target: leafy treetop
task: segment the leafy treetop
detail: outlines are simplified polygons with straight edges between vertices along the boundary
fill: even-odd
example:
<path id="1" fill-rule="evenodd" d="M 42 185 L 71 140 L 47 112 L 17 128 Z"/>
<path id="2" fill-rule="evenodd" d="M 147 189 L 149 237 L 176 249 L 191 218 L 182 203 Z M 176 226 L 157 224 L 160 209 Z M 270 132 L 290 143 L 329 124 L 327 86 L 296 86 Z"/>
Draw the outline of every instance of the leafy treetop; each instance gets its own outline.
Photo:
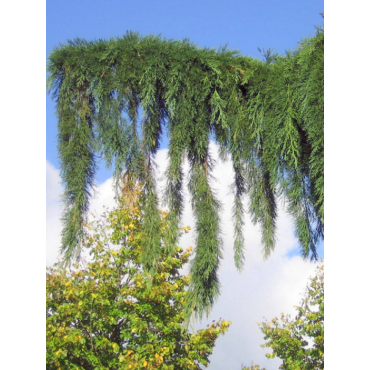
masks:
<path id="1" fill-rule="evenodd" d="M 87 226 L 91 231 L 84 242 L 91 255 L 90 261 L 81 261 L 68 270 L 56 265 L 47 271 L 47 302 L 46 306 L 47 344 L 47 369 L 173 369 L 200 369 L 202 364 L 206 366 L 218 335 L 225 333 L 230 323 L 222 320 L 213 323 L 206 328 L 191 334 L 184 325 L 187 318 L 186 306 L 190 277 L 181 275 L 179 271 L 188 260 L 191 248 L 184 251 L 177 247 L 172 254 L 162 248 L 155 271 L 150 275 L 144 272 L 141 263 L 143 232 L 143 211 L 137 200 L 130 202 L 126 197 L 125 206 L 121 202 L 119 207 L 110 212 L 105 212 L 103 218 Z M 168 229 L 167 212 L 161 212 L 160 234 L 164 235 Z"/>
<path id="2" fill-rule="evenodd" d="M 288 315 L 281 314 L 280 323 L 278 318 L 274 318 L 271 322 L 264 322 L 259 324 L 267 342 L 261 347 L 267 347 L 272 349 L 272 353 L 266 355 L 267 358 L 273 358 L 277 356 L 283 360 L 282 365 L 278 368 L 286 370 L 317 370 L 324 369 L 324 267 L 323 263 L 317 267 L 315 277 L 310 278 L 310 283 L 307 285 L 304 297 L 300 305 L 295 307 L 297 310 L 297 316 L 293 319 Z M 258 365 L 253 365 L 256 367 L 243 367 L 243 370 L 250 370 L 259 369 Z"/>

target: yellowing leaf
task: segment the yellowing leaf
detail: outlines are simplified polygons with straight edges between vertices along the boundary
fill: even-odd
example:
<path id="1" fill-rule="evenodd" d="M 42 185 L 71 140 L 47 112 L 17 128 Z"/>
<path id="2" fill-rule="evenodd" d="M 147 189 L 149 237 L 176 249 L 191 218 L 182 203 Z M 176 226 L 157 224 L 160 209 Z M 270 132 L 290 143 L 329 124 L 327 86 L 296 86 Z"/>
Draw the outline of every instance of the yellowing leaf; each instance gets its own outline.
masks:
<path id="1" fill-rule="evenodd" d="M 114 351 L 118 351 L 119 349 L 119 347 L 117 343 L 113 343 L 112 346 Z"/>

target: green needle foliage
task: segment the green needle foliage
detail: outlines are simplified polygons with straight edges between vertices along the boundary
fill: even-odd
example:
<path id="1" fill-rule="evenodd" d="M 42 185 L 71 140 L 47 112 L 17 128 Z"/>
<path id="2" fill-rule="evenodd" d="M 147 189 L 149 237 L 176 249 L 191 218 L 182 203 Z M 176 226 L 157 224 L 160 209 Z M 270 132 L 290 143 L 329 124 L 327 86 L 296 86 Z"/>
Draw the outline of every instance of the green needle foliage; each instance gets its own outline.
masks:
<path id="1" fill-rule="evenodd" d="M 65 209 L 63 218 L 62 249 L 67 262 L 79 256 L 84 235 L 84 226 L 94 183 L 94 177 L 99 156 L 103 156 L 108 166 L 114 166 L 114 176 L 118 180 L 124 176 L 143 184 L 146 243 L 143 264 L 148 270 L 153 269 L 160 252 L 159 221 L 153 157 L 157 151 L 162 134 L 169 133 L 169 163 L 165 199 L 169 208 L 169 233 L 167 245 L 174 245 L 183 208 L 184 175 L 183 162 L 186 157 L 191 164 L 189 188 L 196 221 L 197 246 L 192 268 L 192 283 L 197 303 L 194 311 L 201 312 L 212 304 L 219 293 L 217 275 L 222 245 L 219 226 L 220 204 L 210 186 L 213 168 L 208 146 L 211 136 L 219 145 L 222 156 L 231 155 L 235 175 L 234 180 L 235 201 L 233 206 L 235 238 L 235 260 L 238 270 L 243 268 L 243 231 L 244 217 L 243 198 L 249 194 L 250 202 L 248 210 L 254 222 L 260 225 L 265 258 L 274 250 L 276 239 L 277 200 L 283 196 L 295 224 L 295 231 L 304 257 L 317 259 L 316 246 L 323 237 L 324 207 L 323 183 L 323 71 L 324 33 L 320 28 L 314 37 L 303 40 L 297 49 L 282 56 L 266 51 L 264 61 L 243 56 L 237 52 L 226 49 L 200 49 L 189 41 L 166 40 L 155 36 L 142 37 L 129 31 L 124 37 L 90 42 L 78 38 L 54 49 L 48 59 L 49 89 L 56 102 L 59 125 L 59 152 L 62 166 L 61 175 L 65 185 Z"/>

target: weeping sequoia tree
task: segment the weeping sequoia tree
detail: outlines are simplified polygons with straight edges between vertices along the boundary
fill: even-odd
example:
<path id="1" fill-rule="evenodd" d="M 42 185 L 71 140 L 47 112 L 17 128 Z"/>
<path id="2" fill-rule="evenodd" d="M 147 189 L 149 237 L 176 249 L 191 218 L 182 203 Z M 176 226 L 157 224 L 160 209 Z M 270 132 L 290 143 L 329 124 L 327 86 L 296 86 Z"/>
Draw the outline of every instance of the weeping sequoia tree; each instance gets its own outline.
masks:
<path id="1" fill-rule="evenodd" d="M 303 40 L 296 49 L 283 56 L 266 51 L 264 60 L 243 56 L 226 48 L 216 49 L 199 48 L 188 40 L 180 41 L 128 32 L 124 37 L 105 40 L 88 41 L 77 39 L 54 49 L 48 60 L 48 88 L 57 104 L 59 154 L 61 162 L 61 176 L 65 185 L 62 242 L 61 250 L 67 262 L 78 258 L 81 251 L 89 205 L 93 192 L 98 160 L 103 157 L 108 167 L 114 167 L 114 176 L 117 181 L 127 180 L 141 182 L 145 219 L 144 225 L 143 265 L 149 272 L 154 269 L 162 247 L 170 249 L 176 245 L 179 224 L 184 208 L 184 185 L 188 186 L 195 219 L 196 253 L 191 265 L 192 282 L 189 297 L 192 311 L 199 315 L 208 312 L 220 290 L 217 272 L 222 256 L 222 239 L 220 235 L 220 202 L 211 186 L 214 163 L 209 152 L 210 138 L 218 142 L 221 158 L 231 158 L 234 174 L 233 183 L 234 197 L 233 212 L 235 265 L 240 270 L 243 266 L 243 236 L 244 212 L 248 211 L 254 223 L 260 225 L 264 255 L 268 257 L 276 244 L 277 200 L 283 198 L 288 212 L 294 220 L 295 232 L 300 244 L 303 257 L 317 259 L 316 248 L 324 233 L 324 174 L 323 76 L 324 30 L 318 28 L 315 36 Z M 158 196 L 156 192 L 154 155 L 158 151 L 162 134 L 169 137 L 168 165 L 164 201 L 168 208 L 169 232 L 164 241 L 159 234 Z M 190 173 L 185 175 L 183 167 L 184 159 L 190 162 Z M 246 195 L 249 200 L 248 210 L 244 209 Z"/>

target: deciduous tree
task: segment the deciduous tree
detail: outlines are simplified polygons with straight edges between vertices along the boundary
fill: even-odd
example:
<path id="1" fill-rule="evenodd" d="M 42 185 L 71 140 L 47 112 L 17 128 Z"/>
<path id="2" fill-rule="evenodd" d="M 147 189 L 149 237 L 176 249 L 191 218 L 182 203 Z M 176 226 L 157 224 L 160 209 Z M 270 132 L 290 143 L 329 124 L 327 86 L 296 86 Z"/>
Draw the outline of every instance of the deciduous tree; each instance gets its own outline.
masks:
<path id="1" fill-rule="evenodd" d="M 266 343 L 261 347 L 267 347 L 272 349 L 272 353 L 265 355 L 269 358 L 280 357 L 283 361 L 282 365 L 278 368 L 286 370 L 317 370 L 324 369 L 324 265 L 322 263 L 317 269 L 316 274 L 310 281 L 306 288 L 305 294 L 303 299 L 299 306 L 296 306 L 297 313 L 294 319 L 287 315 L 281 314 L 281 319 L 275 318 L 270 322 L 264 322 L 260 324 Z M 248 370 L 255 368 L 242 368 Z"/>
<path id="2" fill-rule="evenodd" d="M 143 250 L 142 246 L 145 235 L 143 228 L 144 212 L 145 207 L 139 202 L 140 189 L 136 188 L 126 192 L 126 196 L 115 210 L 105 212 L 102 218 L 86 226 L 90 231 L 84 241 L 84 245 L 90 252 L 90 258 L 83 263 L 83 259 L 68 270 L 57 265 L 48 269 L 47 278 L 46 330 L 47 334 L 47 369 L 148 369 L 200 369 L 201 364 L 207 366 L 208 360 L 218 336 L 226 331 L 230 323 L 222 320 L 215 322 L 203 329 L 191 334 L 183 324 L 186 319 L 186 298 L 188 293 L 189 277 L 181 274 L 180 270 L 189 259 L 191 247 L 184 251 L 179 247 L 170 252 L 165 248 L 164 241 L 169 226 L 166 212 L 161 212 L 159 227 L 163 248 L 158 256 L 155 270 L 149 275 L 143 271 L 141 262 Z"/>

